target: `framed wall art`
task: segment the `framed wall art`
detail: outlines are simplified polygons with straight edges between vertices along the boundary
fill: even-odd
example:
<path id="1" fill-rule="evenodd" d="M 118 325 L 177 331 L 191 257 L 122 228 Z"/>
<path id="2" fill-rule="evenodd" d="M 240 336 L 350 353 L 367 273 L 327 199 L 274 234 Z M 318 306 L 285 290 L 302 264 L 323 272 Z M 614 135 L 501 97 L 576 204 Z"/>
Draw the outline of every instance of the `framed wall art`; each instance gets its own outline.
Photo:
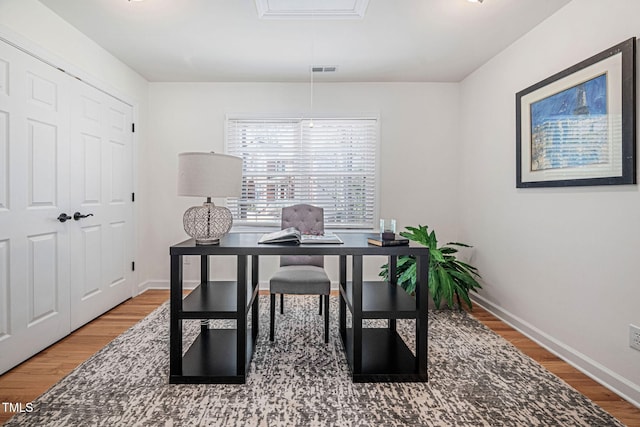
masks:
<path id="1" fill-rule="evenodd" d="M 631 38 L 517 93 L 516 98 L 516 188 L 636 184 L 635 77 L 635 38 Z"/>

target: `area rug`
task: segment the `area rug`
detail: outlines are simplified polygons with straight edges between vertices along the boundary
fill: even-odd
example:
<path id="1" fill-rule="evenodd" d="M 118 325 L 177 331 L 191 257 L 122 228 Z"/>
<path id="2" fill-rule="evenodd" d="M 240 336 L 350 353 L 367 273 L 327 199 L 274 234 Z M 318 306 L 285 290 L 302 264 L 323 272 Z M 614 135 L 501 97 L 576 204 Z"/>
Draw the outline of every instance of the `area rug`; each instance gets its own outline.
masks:
<path id="1" fill-rule="evenodd" d="M 268 340 L 268 299 L 261 295 L 259 341 L 244 385 L 168 385 L 169 307 L 167 302 L 120 336 L 33 402 L 34 412 L 18 414 L 8 421 L 9 426 L 396 426 L 621 426 L 614 418 L 466 313 L 446 310 L 429 312 L 428 383 L 352 383 L 337 329 L 337 299 L 332 296 L 330 344 L 324 344 L 322 316 L 317 315 L 317 297 L 286 296 L 284 315 L 277 314 L 276 338 L 273 343 Z M 413 348 L 414 321 L 398 321 L 398 330 Z M 199 331 L 198 321 L 185 321 L 185 349 Z"/>

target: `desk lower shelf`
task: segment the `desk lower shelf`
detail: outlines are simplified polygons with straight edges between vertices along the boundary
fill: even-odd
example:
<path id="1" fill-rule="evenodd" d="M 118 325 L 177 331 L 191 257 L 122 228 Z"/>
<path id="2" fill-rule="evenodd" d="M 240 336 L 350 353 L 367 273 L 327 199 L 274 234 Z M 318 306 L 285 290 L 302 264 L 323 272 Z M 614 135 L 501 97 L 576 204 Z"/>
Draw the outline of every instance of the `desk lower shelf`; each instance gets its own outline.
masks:
<path id="1" fill-rule="evenodd" d="M 347 360 L 351 371 L 353 382 L 427 382 L 427 376 L 418 374 L 416 358 L 401 337 L 393 330 L 386 328 L 362 328 L 362 360 L 360 373 L 354 373 L 351 363 L 353 359 L 353 332 L 352 328 L 346 328 L 346 338 L 343 342 L 347 355 Z"/>
<path id="2" fill-rule="evenodd" d="M 391 319 L 416 318 L 418 314 L 415 297 L 409 295 L 398 285 L 380 281 L 366 281 L 362 283 L 362 319 Z M 345 302 L 350 312 L 353 312 L 353 283 L 349 281 L 345 286 L 340 286 L 341 295 Z"/>
<path id="3" fill-rule="evenodd" d="M 233 319 L 237 318 L 237 283 L 234 281 L 209 281 L 199 285 L 183 299 L 182 310 L 179 316 L 183 319 Z M 253 288 L 247 285 L 246 306 L 246 310 L 249 310 L 258 294 L 258 285 Z"/>
<path id="4" fill-rule="evenodd" d="M 251 338 L 251 333 L 247 333 L 246 350 L 246 364 L 243 375 L 238 374 L 237 363 L 237 329 L 210 329 L 202 331 L 182 358 L 182 375 L 170 375 L 170 384 L 197 384 L 218 383 L 241 384 L 245 383 L 246 375 L 253 352 L 253 342 Z"/>

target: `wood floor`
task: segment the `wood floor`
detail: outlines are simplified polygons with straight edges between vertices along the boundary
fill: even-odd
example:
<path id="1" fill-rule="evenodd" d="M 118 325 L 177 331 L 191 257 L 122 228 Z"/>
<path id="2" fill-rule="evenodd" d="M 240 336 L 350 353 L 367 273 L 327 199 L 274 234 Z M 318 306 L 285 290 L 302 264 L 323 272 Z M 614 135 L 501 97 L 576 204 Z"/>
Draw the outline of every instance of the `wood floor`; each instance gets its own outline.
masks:
<path id="1" fill-rule="evenodd" d="M 63 339 L 0 377 L 0 425 L 13 415 L 5 403 L 21 403 L 23 408 L 70 372 L 113 339 L 150 313 L 170 296 L 168 291 L 150 290 L 122 304 Z M 523 352 L 582 393 L 626 425 L 636 427 L 640 427 L 640 410 L 539 346 L 481 308 L 476 306 L 472 313 L 476 318 L 517 347 Z"/>

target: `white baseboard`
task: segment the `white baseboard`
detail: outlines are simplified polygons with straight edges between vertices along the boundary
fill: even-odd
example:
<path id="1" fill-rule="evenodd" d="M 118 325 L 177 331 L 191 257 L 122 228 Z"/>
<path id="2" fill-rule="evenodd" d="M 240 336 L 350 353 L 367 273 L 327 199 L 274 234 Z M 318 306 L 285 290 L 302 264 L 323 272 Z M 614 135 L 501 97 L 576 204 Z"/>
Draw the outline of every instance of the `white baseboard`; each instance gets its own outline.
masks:
<path id="1" fill-rule="evenodd" d="M 170 280 L 148 280 L 138 285 L 140 292 L 141 293 L 145 291 L 150 289 L 165 290 L 170 290 Z M 201 282 L 197 281 L 189 281 L 185 280 L 183 283 L 183 289 L 193 289 Z"/>
<path id="2" fill-rule="evenodd" d="M 135 290 L 134 291 L 134 296 L 139 295 L 145 292 L 146 290 L 151 289 L 149 286 L 149 281 L 144 281 L 146 282 L 142 282 L 137 285 Z"/>
<path id="3" fill-rule="evenodd" d="M 640 409 L 640 385 L 631 382 L 571 347 L 547 334 L 510 312 L 478 295 L 473 295 L 472 301 L 477 304 L 538 344 L 565 361 L 586 375 Z"/>

